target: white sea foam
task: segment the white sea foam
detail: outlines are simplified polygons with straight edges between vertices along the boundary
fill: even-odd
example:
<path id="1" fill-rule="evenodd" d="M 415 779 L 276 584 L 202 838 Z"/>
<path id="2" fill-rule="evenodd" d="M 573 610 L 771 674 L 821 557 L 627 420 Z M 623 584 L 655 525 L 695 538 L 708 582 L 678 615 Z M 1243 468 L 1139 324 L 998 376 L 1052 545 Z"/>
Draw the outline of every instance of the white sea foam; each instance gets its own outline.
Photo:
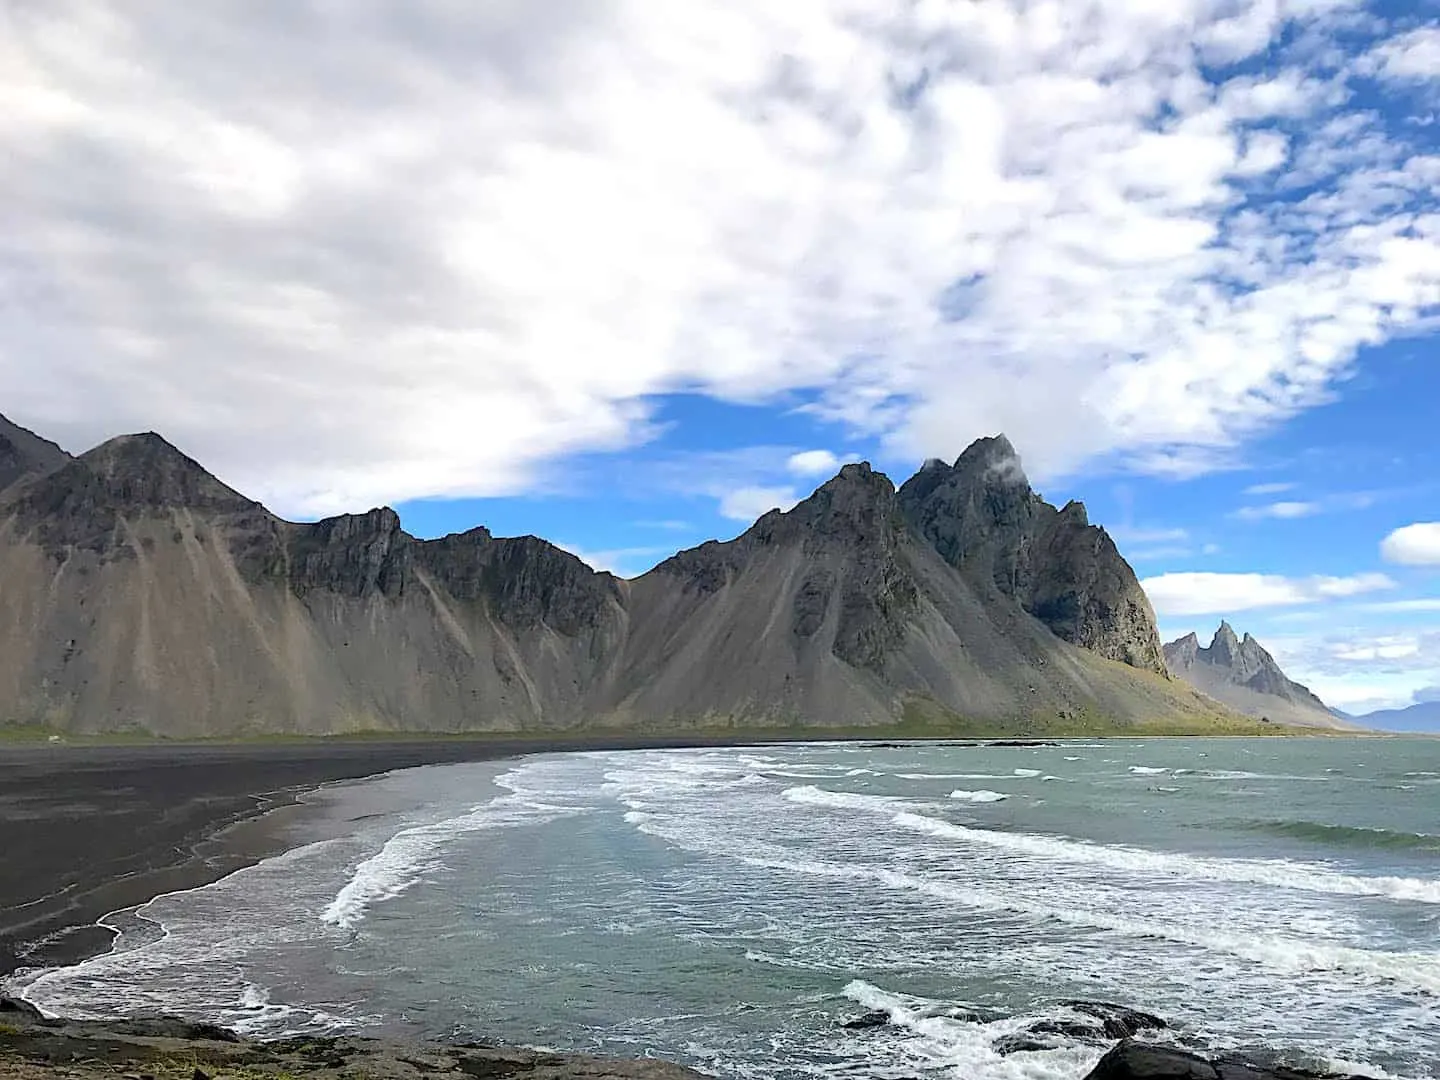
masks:
<path id="1" fill-rule="evenodd" d="M 895 825 L 935 837 L 993 848 L 1043 859 L 1096 865 L 1127 872 L 1222 882 L 1260 884 L 1272 887 L 1349 896 L 1372 896 L 1429 904 L 1440 904 L 1440 880 L 1347 874 L 1320 864 L 1283 860 L 1222 858 L 1152 850 L 1120 845 L 1106 845 L 1055 836 L 971 828 L 922 814 L 898 797 L 827 791 L 813 786 L 786 789 L 783 797 L 797 803 L 888 814 Z"/>
<path id="2" fill-rule="evenodd" d="M 352 930 L 364 919 L 371 906 L 401 895 L 438 867 L 442 850 L 458 837 L 483 830 L 544 823 L 577 812 L 577 808 L 539 802 L 517 792 L 497 797 L 465 814 L 401 830 L 387 840 L 380 850 L 356 866 L 350 879 L 320 914 L 321 921 L 345 930 Z"/>
<path id="3" fill-rule="evenodd" d="M 959 1076 L 979 1076 L 995 1080 L 1066 1080 L 1089 1073 L 1106 1049 L 1068 1040 L 1055 1049 L 1003 1055 L 994 1048 L 995 1040 L 1022 1029 L 1036 1017 L 1017 1017 L 979 1024 L 947 1015 L 947 1006 L 937 1001 L 889 992 L 863 980 L 854 980 L 844 988 L 844 995 L 867 1010 L 886 1012 L 892 1025 L 906 1032 L 907 1040 L 902 1049 L 915 1059 L 910 1063 L 920 1071 L 943 1068 Z"/>
<path id="4" fill-rule="evenodd" d="M 978 790 L 970 790 L 958 789 L 950 792 L 949 798 L 974 803 L 992 803 L 1002 801 L 1011 797 L 1007 794 L 984 789 Z"/>
<path id="5" fill-rule="evenodd" d="M 1050 836 L 970 828 L 921 814 L 903 812 L 893 817 L 894 824 L 936 837 L 995 848 L 1045 859 L 1101 865 L 1117 870 L 1203 880 L 1261 884 L 1273 887 L 1352 896 L 1373 896 L 1440 905 L 1440 881 L 1413 878 L 1360 876 L 1342 873 L 1321 865 L 1283 860 L 1217 858 L 1115 845 L 1105 845 Z"/>
<path id="6" fill-rule="evenodd" d="M 1117 932 L 1138 939 L 1164 940 L 1211 951 L 1224 953 L 1289 974 L 1323 971 L 1341 972 L 1368 982 L 1388 983 L 1407 990 L 1440 996 L 1440 953 L 1378 951 L 1283 937 L 1236 933 L 1187 922 L 1119 915 L 1084 907 L 1060 907 L 1033 896 L 941 881 L 917 874 L 877 867 L 790 858 L 738 850 L 729 853 L 744 862 L 806 875 L 840 879 L 869 879 L 895 889 L 911 890 L 977 910 L 1019 913 L 1072 926 Z"/>
<path id="7" fill-rule="evenodd" d="M 1263 773 L 1240 770 L 1200 770 L 1196 775 L 1205 779 L 1224 780 L 1292 781 L 1299 782 L 1328 782 L 1338 777 L 1331 776 L 1317 776 Z"/>
<path id="8" fill-rule="evenodd" d="M 1129 766 L 1129 772 L 1138 775 L 1164 775 L 1171 772 L 1170 768 L 1160 767 L 1136 766 Z"/>
<path id="9" fill-rule="evenodd" d="M 1041 776 L 1041 770 L 1024 768 L 1017 768 L 1012 771 L 1014 776 L 1022 778 L 1034 778 Z"/>
<path id="10" fill-rule="evenodd" d="M 796 803 L 842 809 L 893 812 L 908 805 L 902 797 L 830 791 L 809 785 L 785 789 L 781 795 L 787 800 Z"/>
<path id="11" fill-rule="evenodd" d="M 1012 774 L 968 773 L 900 773 L 894 774 L 897 778 L 921 781 L 926 780 L 1006 780 L 1014 778 Z"/>

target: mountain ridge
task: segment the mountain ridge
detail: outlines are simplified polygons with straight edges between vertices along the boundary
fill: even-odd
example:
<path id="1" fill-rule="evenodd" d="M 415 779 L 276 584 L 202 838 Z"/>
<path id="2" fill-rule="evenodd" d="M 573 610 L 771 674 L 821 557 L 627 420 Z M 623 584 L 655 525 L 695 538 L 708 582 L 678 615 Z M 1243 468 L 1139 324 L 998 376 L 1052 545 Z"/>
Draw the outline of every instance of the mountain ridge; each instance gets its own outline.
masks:
<path id="1" fill-rule="evenodd" d="M 0 719 L 81 731 L 135 730 L 175 736 L 411 730 L 494 732 L 719 727 L 886 728 L 919 714 L 1025 732 L 1095 717 L 1121 726 L 1161 719 L 1203 724 L 1224 710 L 1166 675 L 1151 612 L 1132 570 L 1078 502 L 1057 510 L 1032 492 L 1008 440 L 979 440 L 952 464 L 930 463 L 900 489 L 867 463 L 850 464 L 789 511 L 767 513 L 737 538 L 684 550 L 635 579 L 618 580 L 537 537 L 496 538 L 484 526 L 427 541 L 409 535 L 389 507 L 304 523 L 287 522 L 221 482 L 155 433 L 115 438 L 0 492 L 0 708 Z"/>
<path id="2" fill-rule="evenodd" d="M 1425 733 L 1440 733 L 1440 701 L 1425 701 L 1398 708 L 1376 710 L 1363 714 L 1350 717 L 1351 720 L 1368 728 L 1387 731 Z"/>
<path id="3" fill-rule="evenodd" d="M 60 467 L 70 460 L 70 455 L 56 444 L 0 416 L 0 494 L 23 479 L 41 475 Z"/>
<path id="4" fill-rule="evenodd" d="M 1171 673 L 1229 707 L 1250 716 L 1261 717 L 1273 722 L 1315 727 L 1354 729 L 1357 725 L 1337 715 L 1310 689 L 1290 679 L 1266 649 L 1248 633 L 1239 637 L 1228 621 L 1222 620 L 1208 647 L 1200 646 L 1198 636 L 1193 632 L 1163 646 L 1164 659 Z"/>

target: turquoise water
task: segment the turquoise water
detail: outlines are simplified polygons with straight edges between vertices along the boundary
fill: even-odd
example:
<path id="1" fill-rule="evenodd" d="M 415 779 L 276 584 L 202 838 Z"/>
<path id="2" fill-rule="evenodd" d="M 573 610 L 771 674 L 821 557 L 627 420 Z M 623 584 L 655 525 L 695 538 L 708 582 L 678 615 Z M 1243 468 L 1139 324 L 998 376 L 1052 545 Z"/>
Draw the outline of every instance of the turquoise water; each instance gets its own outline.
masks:
<path id="1" fill-rule="evenodd" d="M 1105 1050 L 1103 1043 L 1056 1036 L 1049 1047 L 1004 1055 L 996 1043 L 1039 1019 L 1076 1019 L 1065 999 L 1114 1000 L 1168 1017 L 1186 1043 L 1276 1053 L 1297 1064 L 1407 1077 L 1440 1077 L 1440 742 L 1420 740 L 1175 740 L 1010 748 L 833 744 L 738 749 L 579 754 L 413 770 L 327 789 L 311 797 L 311 842 L 207 888 L 161 898 L 114 923 L 124 931 L 115 952 L 73 968 L 25 976 L 23 992 L 43 1007 L 62 1012 L 181 1011 L 265 1033 L 365 1026 L 407 1035 L 464 1036 L 678 1059 L 723 1076 L 1079 1078 Z M 867 1010 L 884 1010 L 892 1023 L 866 1031 L 841 1026 Z"/>

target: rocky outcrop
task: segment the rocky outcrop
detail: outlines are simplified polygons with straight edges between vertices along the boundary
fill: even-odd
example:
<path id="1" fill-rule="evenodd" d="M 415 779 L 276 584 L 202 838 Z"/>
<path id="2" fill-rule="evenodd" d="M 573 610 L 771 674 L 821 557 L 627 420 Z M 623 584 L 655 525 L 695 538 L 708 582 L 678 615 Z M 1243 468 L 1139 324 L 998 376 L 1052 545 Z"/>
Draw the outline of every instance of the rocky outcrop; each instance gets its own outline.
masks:
<path id="1" fill-rule="evenodd" d="M 553 732 L 582 726 L 668 732 L 716 727 L 852 728 L 909 722 L 944 728 L 963 723 L 986 735 L 1036 735 L 1076 723 L 1111 725 L 1158 719 L 1204 724 L 1216 706 L 1154 672 L 1147 651 L 1154 624 L 1131 571 L 1077 502 L 1057 511 L 1034 494 L 1004 438 L 979 441 L 952 466 L 932 462 L 900 490 L 866 463 L 850 465 L 789 512 L 771 511 L 737 539 L 683 551 L 636 580 L 620 581 L 535 536 L 498 538 L 483 527 L 433 540 L 414 539 L 388 507 L 301 524 L 280 520 L 153 433 L 119 438 L 17 483 L 0 501 L 0 704 L 7 720 L 81 731 L 138 730 L 173 736 L 404 730 Z"/>
<path id="2" fill-rule="evenodd" d="M 120 1075 L 158 1080 L 218 1080 L 237 1076 L 332 1080 L 364 1076 L 378 1080 L 505 1080 L 522 1077 L 528 1080 L 703 1080 L 703 1074 L 675 1064 L 653 1059 L 624 1059 L 506 1047 L 474 1042 L 405 1043 L 358 1037 L 309 1036 L 270 1041 L 247 1040 L 224 1028 L 165 1017 L 107 1022 L 47 1020 L 24 1003 L 0 997 L 0 1076 L 7 1080 L 53 1080 L 58 1072 L 71 1080 L 113 1080 Z"/>
<path id="3" fill-rule="evenodd" d="M 0 495 L 22 480 L 42 476 L 64 465 L 71 457 L 61 447 L 0 416 Z"/>
<path id="4" fill-rule="evenodd" d="M 1201 647 L 1194 632 L 1164 646 L 1164 658 L 1170 671 L 1202 692 L 1242 713 L 1276 723 L 1335 728 L 1354 727 L 1332 711 L 1308 688 L 1288 678 L 1270 653 L 1248 633 L 1240 638 L 1228 622 L 1222 621 L 1208 647 Z"/>
<path id="5" fill-rule="evenodd" d="M 1127 1040 L 1110 1050 L 1084 1080 L 1365 1080 L 1358 1076 L 1309 1072 L 1277 1064 L 1266 1064 L 1240 1056 L 1204 1056 L 1171 1045 L 1151 1044 Z"/>
<path id="6" fill-rule="evenodd" d="M 1065 641 L 1130 666 L 1165 673 L 1154 613 L 1134 574 L 1104 530 L 1090 525 L 1084 505 L 1075 501 L 1058 510 L 1033 493 L 1014 448 L 1002 435 L 973 443 L 951 466 L 933 460 L 900 489 L 899 502 L 906 519 L 950 564 L 973 581 L 1012 600 Z"/>

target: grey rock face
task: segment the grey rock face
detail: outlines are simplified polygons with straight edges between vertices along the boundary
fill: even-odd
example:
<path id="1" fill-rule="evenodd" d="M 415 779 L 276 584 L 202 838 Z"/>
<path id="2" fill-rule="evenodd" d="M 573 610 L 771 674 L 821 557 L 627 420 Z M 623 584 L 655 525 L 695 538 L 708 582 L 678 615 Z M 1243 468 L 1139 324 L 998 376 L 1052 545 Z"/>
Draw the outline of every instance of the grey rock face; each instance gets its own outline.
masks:
<path id="1" fill-rule="evenodd" d="M 116 438 L 18 487 L 9 505 L 21 527 L 32 528 L 42 546 L 59 558 L 67 547 L 88 550 L 105 557 L 128 558 L 128 550 L 115 534 L 125 516 L 154 518 L 169 517 L 179 508 L 214 518 L 270 518 L 264 508 L 229 488 L 159 436 L 149 433 Z"/>
<path id="2" fill-rule="evenodd" d="M 1033 492 L 1012 446 L 1002 436 L 974 443 L 950 468 L 939 462 L 930 463 L 900 489 L 899 506 L 907 521 L 945 560 L 972 580 L 1009 597 L 1063 640 L 1131 666 L 1164 674 L 1165 668 L 1153 612 L 1133 572 L 1104 530 L 1090 524 L 1083 504 L 1073 501 L 1058 511 Z"/>
<path id="3" fill-rule="evenodd" d="M 399 516 L 390 508 L 379 508 L 360 515 L 345 515 L 322 520 L 314 524 L 290 527 L 288 541 L 289 583 L 298 596 L 319 588 L 359 599 L 374 594 L 393 598 L 403 596 L 410 581 L 414 545 L 410 537 L 401 530 Z"/>
<path id="4" fill-rule="evenodd" d="M 60 467 L 70 460 L 70 455 L 54 443 L 44 439 L 0 416 L 0 494 L 23 479 L 41 476 Z"/>
<path id="5" fill-rule="evenodd" d="M 416 560 L 458 601 L 483 601 L 508 625 L 531 628 L 544 624 L 574 638 L 600 625 L 621 598 L 617 580 L 609 573 L 598 573 L 571 554 L 535 536 L 495 539 L 485 528 L 417 544 Z"/>

